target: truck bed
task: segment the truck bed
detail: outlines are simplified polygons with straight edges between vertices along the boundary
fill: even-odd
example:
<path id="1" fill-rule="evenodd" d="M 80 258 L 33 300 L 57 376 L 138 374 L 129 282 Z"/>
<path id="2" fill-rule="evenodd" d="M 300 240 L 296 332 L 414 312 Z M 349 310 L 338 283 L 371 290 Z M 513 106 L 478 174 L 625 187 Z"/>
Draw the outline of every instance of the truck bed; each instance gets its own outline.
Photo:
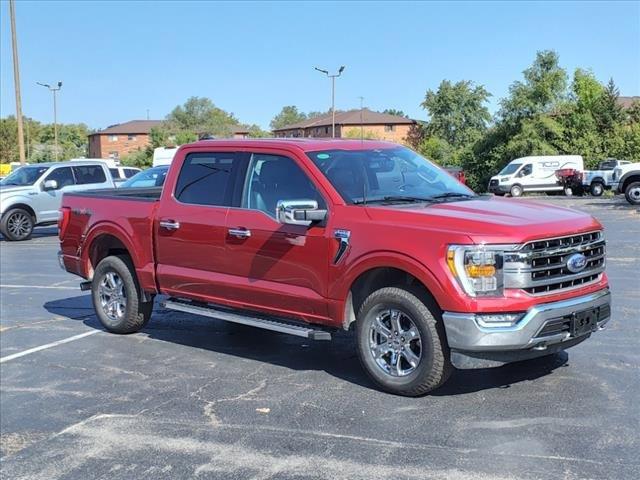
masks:
<path id="1" fill-rule="evenodd" d="M 65 197 L 86 197 L 119 200 L 117 199 L 128 200 L 137 200 L 141 201 L 154 202 L 159 200 L 162 192 L 162 187 L 147 187 L 143 188 L 118 188 L 91 190 L 76 192 L 65 193 Z"/>

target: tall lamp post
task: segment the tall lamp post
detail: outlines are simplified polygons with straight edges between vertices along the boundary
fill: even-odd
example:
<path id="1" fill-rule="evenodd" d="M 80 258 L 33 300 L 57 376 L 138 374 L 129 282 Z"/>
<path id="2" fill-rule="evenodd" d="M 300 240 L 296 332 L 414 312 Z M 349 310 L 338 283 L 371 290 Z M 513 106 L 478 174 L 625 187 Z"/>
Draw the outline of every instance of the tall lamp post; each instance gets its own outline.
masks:
<path id="1" fill-rule="evenodd" d="M 315 66 L 314 69 L 324 74 L 332 80 L 332 138 L 335 138 L 335 78 L 340 77 L 346 66 L 341 66 L 336 74 L 330 74 L 328 70 L 321 69 Z"/>
<path id="2" fill-rule="evenodd" d="M 57 121 L 57 106 L 56 93 L 60 90 L 62 86 L 62 81 L 58 81 L 56 86 L 52 87 L 51 85 L 38 82 L 35 82 L 39 85 L 48 88 L 52 92 L 53 96 L 54 125 L 54 157 L 56 161 L 58 158 L 58 144 Z"/>

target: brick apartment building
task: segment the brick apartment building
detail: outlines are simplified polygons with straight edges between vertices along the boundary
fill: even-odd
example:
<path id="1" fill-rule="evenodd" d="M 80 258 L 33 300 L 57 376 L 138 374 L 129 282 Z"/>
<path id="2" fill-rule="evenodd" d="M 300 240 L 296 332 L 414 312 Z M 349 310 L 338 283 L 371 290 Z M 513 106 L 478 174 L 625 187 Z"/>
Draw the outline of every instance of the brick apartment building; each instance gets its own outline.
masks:
<path id="1" fill-rule="evenodd" d="M 160 120 L 135 120 L 111 126 L 103 130 L 93 133 L 88 136 L 89 140 L 89 158 L 102 158 L 119 159 L 130 153 L 146 147 L 150 142 L 149 136 L 151 128 L 158 126 L 162 123 Z"/>
<path id="2" fill-rule="evenodd" d="M 376 112 L 366 109 L 358 109 L 345 112 L 335 112 L 335 138 L 359 138 L 361 129 L 364 133 L 365 137 L 401 143 L 405 143 L 410 130 L 418 122 L 405 117 Z M 322 116 L 302 121 L 273 131 L 275 137 L 332 137 L 332 117 L 330 113 Z"/>

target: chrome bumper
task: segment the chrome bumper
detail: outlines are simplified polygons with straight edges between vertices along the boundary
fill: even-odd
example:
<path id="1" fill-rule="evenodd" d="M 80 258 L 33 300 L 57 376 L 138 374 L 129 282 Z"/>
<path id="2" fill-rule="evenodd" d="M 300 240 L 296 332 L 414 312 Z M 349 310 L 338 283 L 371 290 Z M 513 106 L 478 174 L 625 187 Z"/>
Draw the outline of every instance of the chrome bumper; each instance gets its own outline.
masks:
<path id="1" fill-rule="evenodd" d="M 543 350 L 548 346 L 570 341 L 581 337 L 573 337 L 570 331 L 564 331 L 551 335 L 539 335 L 549 322 L 557 322 L 564 318 L 570 318 L 574 313 L 604 307 L 604 318 L 600 318 L 597 325 L 600 330 L 609 319 L 611 296 L 609 289 L 605 289 L 592 294 L 561 301 L 537 305 L 529 309 L 517 323 L 508 327 L 488 327 L 479 325 L 476 314 L 446 312 L 442 315 L 450 348 L 454 350 L 474 352 L 492 352 L 531 349 Z M 587 333 L 581 336 L 586 337 Z"/>

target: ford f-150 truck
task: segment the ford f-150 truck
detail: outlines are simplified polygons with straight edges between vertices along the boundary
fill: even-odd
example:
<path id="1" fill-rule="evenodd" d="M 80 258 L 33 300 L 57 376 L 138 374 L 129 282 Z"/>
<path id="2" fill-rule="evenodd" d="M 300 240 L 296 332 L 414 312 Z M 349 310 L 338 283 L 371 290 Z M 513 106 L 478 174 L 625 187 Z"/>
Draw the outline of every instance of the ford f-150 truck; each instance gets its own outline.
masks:
<path id="1" fill-rule="evenodd" d="M 154 296 L 164 294 L 164 307 L 324 341 L 339 329 L 355 330 L 355 347 L 365 371 L 382 388 L 401 395 L 420 395 L 443 385 L 455 366 L 521 360 L 554 353 L 580 343 L 610 319 L 610 295 L 605 268 L 605 241 L 601 224 L 587 214 L 532 202 L 477 195 L 431 162 L 403 146 L 377 141 L 294 139 L 202 141 L 179 148 L 162 188 L 123 189 L 65 194 L 60 222 L 60 261 L 63 268 L 86 279 L 80 287 L 91 290 L 96 313 L 107 331 L 130 334 L 143 328 L 151 316 Z"/>

